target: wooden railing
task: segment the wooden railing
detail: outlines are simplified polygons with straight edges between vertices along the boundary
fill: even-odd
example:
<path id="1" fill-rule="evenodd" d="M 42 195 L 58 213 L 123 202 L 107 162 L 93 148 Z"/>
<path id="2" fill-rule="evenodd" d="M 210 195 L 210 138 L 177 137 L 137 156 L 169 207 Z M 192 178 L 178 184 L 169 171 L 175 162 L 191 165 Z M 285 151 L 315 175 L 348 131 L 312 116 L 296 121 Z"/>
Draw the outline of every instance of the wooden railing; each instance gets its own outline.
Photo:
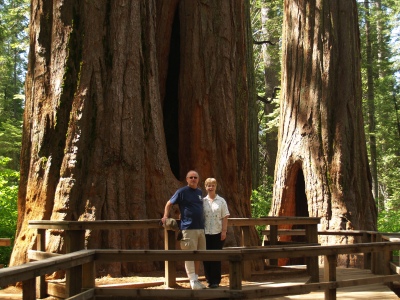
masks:
<path id="1" fill-rule="evenodd" d="M 381 233 L 377 231 L 353 230 L 323 230 L 317 232 L 318 236 L 346 236 L 361 237 L 362 243 L 369 243 L 387 241 L 400 241 L 400 233 Z M 370 269 L 375 274 L 383 274 L 381 260 L 381 253 L 364 252 L 363 267 L 365 269 Z M 274 233 L 272 235 L 271 230 L 263 230 L 262 233 L 264 237 L 264 241 L 271 239 L 271 234 L 274 240 L 281 236 L 304 236 L 306 233 L 304 229 L 279 229 Z"/>
<path id="2" fill-rule="evenodd" d="M 64 236 L 66 247 L 66 253 L 85 249 L 85 230 L 117 230 L 156 229 L 164 229 L 160 224 L 160 220 L 152 219 L 147 220 L 116 220 L 82 221 L 53 221 L 49 220 L 29 221 L 29 228 L 37 230 L 37 251 L 45 251 L 46 239 L 46 230 L 51 229 L 64 230 Z M 257 246 L 250 243 L 250 228 L 257 225 L 264 226 L 269 226 L 272 232 L 277 232 L 278 226 L 287 225 L 301 225 L 305 227 L 305 242 L 309 244 L 318 244 L 317 226 L 320 222 L 320 218 L 316 217 L 267 217 L 263 218 L 228 218 L 228 226 L 235 227 L 239 227 L 241 231 L 241 247 L 248 247 Z M 176 282 L 176 261 L 165 261 L 165 273 L 166 285 L 170 287 L 174 286 Z M 313 257 L 309 257 L 307 261 L 307 270 L 311 277 L 312 281 L 317 282 L 319 277 L 318 256 Z M 164 250 L 175 250 L 176 240 L 174 231 L 164 231 Z M 251 264 L 243 264 L 243 278 L 251 278 Z M 270 245 L 278 245 L 278 234 L 270 236 Z M 42 277 L 40 285 L 43 292 L 47 290 L 44 277 Z M 67 288 L 71 281 L 69 279 L 70 275 L 68 271 L 66 274 Z M 42 292 L 40 294 L 46 295 Z"/>
<path id="3" fill-rule="evenodd" d="M 10 246 L 11 244 L 11 239 L 9 238 L 0 238 L 0 246 Z"/>
<path id="4" fill-rule="evenodd" d="M 81 300 L 86 299 L 94 299 L 98 296 L 120 297 L 126 299 L 137 299 L 149 297 L 156 299 L 203 298 L 215 298 L 248 299 L 287 294 L 290 289 L 290 294 L 301 294 L 319 290 L 325 290 L 325 299 L 336 299 L 336 289 L 344 287 L 359 285 L 367 285 L 377 283 L 386 283 L 400 280 L 398 268 L 395 275 L 391 275 L 391 252 L 400 249 L 400 242 L 381 242 L 377 243 L 371 243 L 347 245 L 322 246 L 280 247 L 275 248 L 261 247 L 254 249 L 240 249 L 220 251 L 216 250 L 197 251 L 171 250 L 82 250 L 67 254 L 53 257 L 15 267 L 0 270 L 0 286 L 5 286 L 22 280 L 23 292 L 23 300 L 36 300 L 35 287 L 35 277 L 59 270 L 70 270 L 74 282 L 67 291 L 69 299 Z M 179 290 L 151 289 L 121 289 L 99 288 L 95 286 L 95 263 L 103 262 L 184 261 L 182 260 L 209 261 L 229 261 L 229 288 L 198 290 L 183 289 Z M 242 262 L 258 259 L 290 257 L 288 258 L 316 256 L 324 256 L 324 282 L 298 284 L 280 287 L 261 287 L 248 290 L 242 289 Z M 336 257 L 341 254 L 360 253 L 365 252 L 382 253 L 385 259 L 381 263 L 384 267 L 384 275 L 352 280 L 336 280 Z M 82 271 L 84 268 L 93 272 L 87 272 L 82 278 Z"/>
<path id="5" fill-rule="evenodd" d="M 192 260 L 213 260 L 206 257 L 211 255 L 218 260 L 229 260 L 231 273 L 234 272 L 235 276 L 240 276 L 230 278 L 231 284 L 231 290 L 237 290 L 239 285 L 237 280 L 248 279 L 251 275 L 250 263 L 244 263 L 249 260 L 268 258 L 271 262 L 279 258 L 306 257 L 307 270 L 310 277 L 310 282 L 317 283 L 319 279 L 319 271 L 318 256 L 323 255 L 327 256 L 325 264 L 332 263 L 327 254 L 312 250 L 309 254 L 310 248 L 322 250 L 326 249 L 321 246 L 317 246 L 319 234 L 324 234 L 328 232 L 318 231 L 317 227 L 321 218 L 291 217 L 268 217 L 259 219 L 249 218 L 228 218 L 228 226 L 238 226 L 242 232 L 240 248 L 226 249 L 222 252 L 214 253 L 206 251 L 202 257 L 193 259 L 192 255 L 198 255 L 191 252 L 187 253 L 179 250 L 174 254 L 176 241 L 174 232 L 163 229 L 158 220 L 117 220 L 95 221 L 29 221 L 29 227 L 37 230 L 37 251 L 30 251 L 29 258 L 33 260 L 54 259 L 65 255 L 45 253 L 46 229 L 64 230 L 65 249 L 67 254 L 79 252 L 85 248 L 85 230 L 110 230 L 119 229 L 123 230 L 148 229 L 159 229 L 164 230 L 164 242 L 166 253 L 161 250 L 131 250 L 135 251 L 143 251 L 149 258 L 153 252 L 162 255 L 158 261 L 165 261 L 165 278 L 167 287 L 173 287 L 176 282 L 176 261 L 190 260 L 184 255 L 189 255 Z M 364 244 L 336 246 L 347 250 L 346 246 L 359 247 L 350 249 L 358 249 L 368 261 L 365 266 L 371 265 L 372 260 L 380 263 L 372 263 L 372 266 L 379 265 L 375 269 L 371 267 L 373 273 L 386 275 L 388 269 L 382 265 L 381 259 L 387 259 L 387 250 L 382 246 L 387 244 L 381 244 L 382 248 L 369 248 L 369 245 L 379 245 L 371 242 L 383 240 L 377 232 L 353 231 L 351 235 L 362 235 Z M 95 275 L 94 262 L 99 259 L 95 258 L 89 263 L 84 263 L 65 269 L 66 273 L 65 287 L 66 295 L 69 296 L 77 294 L 81 288 L 94 286 L 94 279 Z M 250 228 L 256 225 L 269 226 L 270 230 L 263 233 L 269 235 L 268 247 L 254 249 L 255 245 L 251 245 L 249 237 Z M 282 234 L 293 234 L 293 232 L 304 235 L 304 243 L 300 248 L 293 245 L 281 246 L 278 237 Z M 40 271 L 37 296 L 41 298 L 47 297 L 48 291 L 44 275 L 49 273 Z M 302 225 L 304 229 L 300 231 L 296 230 L 290 233 L 277 228 L 282 225 Z M 120 261 L 122 253 L 128 256 L 132 254 L 127 250 L 118 250 L 119 255 L 116 261 Z M 329 233 L 330 234 L 341 235 L 350 234 L 349 230 Z M 95 250 L 95 256 L 100 255 L 101 251 L 116 251 L 114 250 Z M 339 250 L 332 250 L 335 256 L 341 254 Z M 234 256 L 226 258 L 226 253 Z M 176 255 L 176 259 L 167 255 Z M 237 264 L 241 265 L 239 273 Z M 389 243 L 392 247 L 395 243 Z M 81 273 L 85 274 L 83 279 Z M 22 280 L 17 279 L 13 282 Z"/>
<path id="6" fill-rule="evenodd" d="M 9 238 L 0 238 L 0 246 L 11 246 L 11 239 Z M 0 264 L 0 269 L 4 267 L 4 265 L 2 264 Z"/>

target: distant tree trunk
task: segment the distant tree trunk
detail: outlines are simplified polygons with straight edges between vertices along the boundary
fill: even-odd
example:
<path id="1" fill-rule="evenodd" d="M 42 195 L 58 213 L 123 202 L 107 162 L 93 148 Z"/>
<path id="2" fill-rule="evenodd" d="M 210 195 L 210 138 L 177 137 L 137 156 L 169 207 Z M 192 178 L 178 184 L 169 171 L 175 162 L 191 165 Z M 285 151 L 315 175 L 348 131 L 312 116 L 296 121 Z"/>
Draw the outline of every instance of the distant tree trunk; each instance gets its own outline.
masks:
<path id="1" fill-rule="evenodd" d="M 381 204 L 378 195 L 378 182 L 377 159 L 376 130 L 375 109 L 374 77 L 373 57 L 372 50 L 372 30 L 370 22 L 370 9 L 369 5 L 368 0 L 364 2 L 365 6 L 365 11 L 366 15 L 365 20 L 366 49 L 367 75 L 367 88 L 368 120 L 368 124 L 369 146 L 371 162 L 372 190 L 374 196 L 377 200 L 378 206 L 378 210 L 385 208 Z"/>
<path id="2" fill-rule="evenodd" d="M 262 44 L 262 49 L 264 65 L 265 79 L 265 87 L 266 97 L 272 100 L 272 96 L 275 88 L 280 87 L 279 68 L 276 66 L 280 64 L 280 61 L 275 59 L 275 57 L 272 57 L 268 49 L 272 47 L 277 48 L 279 47 L 278 43 L 276 42 L 277 38 L 275 38 L 270 34 L 265 26 L 268 20 L 268 7 L 262 7 L 261 11 L 261 15 L 263 30 L 263 34 L 265 37 L 265 39 L 274 43 L 274 45 L 266 44 Z M 274 131 L 266 133 L 265 152 L 266 170 L 264 170 L 265 174 L 273 179 L 277 152 L 277 133 L 275 129 Z M 264 103 L 264 113 L 267 115 L 272 113 L 276 108 L 276 103 Z"/>
<path id="3" fill-rule="evenodd" d="M 271 214 L 282 216 L 304 216 L 321 217 L 321 229 L 343 230 L 350 229 L 376 230 L 377 212 L 371 189 L 371 179 L 368 163 L 361 105 L 360 49 L 356 1 L 352 0 L 324 1 L 286 0 L 283 45 L 282 92 L 278 152 L 275 176 L 274 197 Z M 353 238 L 329 241 L 335 243 L 354 243 Z M 329 239 L 323 239 L 321 243 L 326 243 Z"/>
<path id="4" fill-rule="evenodd" d="M 53 1 L 33 0 L 32 5 L 29 64 L 26 85 L 26 101 L 21 166 L 21 179 L 18 203 L 19 216 L 16 241 L 10 265 L 17 265 L 27 261 L 27 250 L 35 248 L 36 231 L 27 229 L 28 220 L 61 220 L 156 219 L 161 217 L 166 202 L 176 189 L 182 185 L 188 169 L 196 169 L 200 174 L 202 183 L 206 177 L 216 177 L 219 183 L 218 193 L 227 200 L 232 217 L 250 217 L 251 173 L 249 151 L 249 112 L 253 99 L 248 60 L 247 1 L 170 1 L 139 0 L 135 1 Z M 92 231 L 88 237 L 88 248 L 160 248 L 163 244 L 161 229 L 150 234 L 146 231 Z M 133 270 L 151 269 L 155 266 L 134 266 L 123 264 L 115 264 L 107 270 L 111 275 L 126 274 Z M 47 250 L 55 252 L 63 252 L 63 239 L 58 232 L 53 232 Z M 250 239 L 257 244 L 257 236 L 255 229 Z"/>

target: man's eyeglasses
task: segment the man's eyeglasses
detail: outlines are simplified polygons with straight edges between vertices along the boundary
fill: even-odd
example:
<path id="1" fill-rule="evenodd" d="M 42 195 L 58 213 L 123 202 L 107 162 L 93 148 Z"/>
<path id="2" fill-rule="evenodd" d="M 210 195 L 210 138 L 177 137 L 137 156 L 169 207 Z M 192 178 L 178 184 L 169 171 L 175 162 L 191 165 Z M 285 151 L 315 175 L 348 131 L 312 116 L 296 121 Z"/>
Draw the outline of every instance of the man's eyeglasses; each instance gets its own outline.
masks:
<path id="1" fill-rule="evenodd" d="M 197 179 L 199 177 L 192 176 L 187 178 L 191 179 Z"/>

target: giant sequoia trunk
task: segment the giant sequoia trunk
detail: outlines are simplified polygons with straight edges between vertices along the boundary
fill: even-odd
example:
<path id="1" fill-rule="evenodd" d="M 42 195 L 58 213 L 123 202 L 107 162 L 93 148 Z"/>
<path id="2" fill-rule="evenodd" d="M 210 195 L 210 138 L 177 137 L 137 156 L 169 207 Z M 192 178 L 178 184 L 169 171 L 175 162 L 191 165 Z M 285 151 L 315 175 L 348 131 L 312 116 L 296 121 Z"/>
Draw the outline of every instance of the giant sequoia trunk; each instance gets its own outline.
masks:
<path id="1" fill-rule="evenodd" d="M 227 199 L 232 217 L 249 217 L 251 184 L 248 133 L 248 114 L 254 99 L 249 78 L 246 15 L 248 11 L 246 1 L 182 1 L 176 0 L 154 1 L 150 0 L 124 1 L 85 1 L 71 0 L 61 1 L 33 0 L 31 12 L 29 68 L 26 83 L 26 97 L 19 197 L 19 216 L 16 241 L 11 260 L 11 266 L 27 262 L 27 251 L 35 246 L 36 232 L 27 228 L 28 220 L 59 220 L 156 219 L 161 217 L 166 202 L 176 189 L 182 185 L 187 171 L 195 168 L 200 174 L 203 182 L 206 177 L 213 176 L 219 181 L 219 193 Z M 151 235 L 146 231 L 92 231 L 88 236 L 88 248 L 162 248 L 163 242 L 160 230 Z M 48 251 L 63 252 L 63 238 L 54 231 L 47 246 Z M 124 274 L 137 267 L 116 264 L 108 270 L 110 274 Z M 255 244 L 257 236 L 254 230 L 252 238 Z M 150 269 L 155 266 L 140 267 Z"/>
<path id="2" fill-rule="evenodd" d="M 361 108 L 360 50 L 356 2 L 351 0 L 318 1 L 308 0 L 285 0 L 285 9 L 281 110 L 280 121 L 279 146 L 275 174 L 274 201 L 271 214 L 282 216 L 302 216 L 321 217 L 321 229 L 341 230 L 352 229 L 376 230 L 377 211 L 372 194 Z M 353 237 L 337 240 L 330 243 L 354 243 Z M 324 243 L 329 240 L 320 240 Z"/>

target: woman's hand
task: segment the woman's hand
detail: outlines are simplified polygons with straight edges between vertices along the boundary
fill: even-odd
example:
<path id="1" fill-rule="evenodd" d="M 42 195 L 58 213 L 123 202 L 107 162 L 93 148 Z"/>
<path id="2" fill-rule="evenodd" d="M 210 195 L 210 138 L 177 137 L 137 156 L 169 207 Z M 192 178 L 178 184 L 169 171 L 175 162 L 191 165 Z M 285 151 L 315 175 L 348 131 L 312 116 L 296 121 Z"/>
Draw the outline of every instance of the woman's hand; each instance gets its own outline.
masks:
<path id="1" fill-rule="evenodd" d="M 221 241 L 225 240 L 226 239 L 227 231 L 222 231 L 221 234 Z"/>

